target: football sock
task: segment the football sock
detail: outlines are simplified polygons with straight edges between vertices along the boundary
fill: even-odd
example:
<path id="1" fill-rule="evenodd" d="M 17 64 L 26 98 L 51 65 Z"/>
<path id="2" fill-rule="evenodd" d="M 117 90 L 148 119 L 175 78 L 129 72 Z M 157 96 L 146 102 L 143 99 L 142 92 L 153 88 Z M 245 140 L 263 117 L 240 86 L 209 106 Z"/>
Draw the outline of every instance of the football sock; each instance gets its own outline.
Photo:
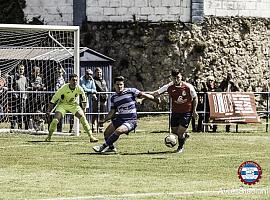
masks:
<path id="1" fill-rule="evenodd" d="M 82 116 L 80 119 L 80 123 L 81 123 L 83 127 L 85 132 L 86 132 L 89 137 L 92 135 L 90 126 L 88 122 L 87 121 L 85 116 Z"/>
<path id="2" fill-rule="evenodd" d="M 52 133 L 55 131 L 58 123 L 59 122 L 58 119 L 56 119 L 54 118 L 51 123 L 49 127 L 49 132 Z"/>
<path id="3" fill-rule="evenodd" d="M 114 149 L 114 147 L 115 149 L 114 144 L 110 145 L 109 144 L 110 149 Z M 104 136 L 105 142 L 106 144 L 106 142 L 109 137 L 110 136 Z"/>
<path id="4" fill-rule="evenodd" d="M 185 143 L 186 139 L 182 137 L 180 138 L 179 136 L 178 139 L 179 148 L 182 149 Z"/>
<path id="5" fill-rule="evenodd" d="M 115 132 L 109 137 L 108 138 L 106 141 L 106 144 L 109 146 L 113 145 L 113 143 L 117 141 L 119 137 Z"/>

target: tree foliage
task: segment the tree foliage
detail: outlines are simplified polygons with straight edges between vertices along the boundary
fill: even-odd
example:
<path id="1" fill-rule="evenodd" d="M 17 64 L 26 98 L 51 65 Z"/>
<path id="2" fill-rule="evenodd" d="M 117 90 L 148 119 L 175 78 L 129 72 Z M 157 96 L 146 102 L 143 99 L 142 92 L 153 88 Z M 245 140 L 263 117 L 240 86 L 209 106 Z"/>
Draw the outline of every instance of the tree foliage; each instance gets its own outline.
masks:
<path id="1" fill-rule="evenodd" d="M 26 23 L 26 21 L 23 10 L 26 6 L 26 1 L 24 0 L 0 0 L 0 23 L 11 24 L 21 24 Z"/>

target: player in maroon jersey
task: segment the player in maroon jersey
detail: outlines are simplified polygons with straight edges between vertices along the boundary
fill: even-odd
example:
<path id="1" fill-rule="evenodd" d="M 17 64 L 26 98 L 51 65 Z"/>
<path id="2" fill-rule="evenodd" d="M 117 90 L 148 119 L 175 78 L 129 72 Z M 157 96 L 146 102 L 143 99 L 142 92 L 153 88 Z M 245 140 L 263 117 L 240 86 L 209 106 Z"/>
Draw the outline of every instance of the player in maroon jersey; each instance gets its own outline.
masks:
<path id="1" fill-rule="evenodd" d="M 187 132 L 186 132 L 192 117 L 192 115 L 195 119 L 199 116 L 196 110 L 198 102 L 197 94 L 193 86 L 186 82 L 182 81 L 182 76 L 179 69 L 173 69 L 171 74 L 173 81 L 165 85 L 156 91 L 152 92 L 153 95 L 159 95 L 167 91 L 172 101 L 172 110 L 171 121 L 170 121 L 172 133 L 178 135 L 178 142 L 179 146 L 175 152 L 182 153 L 184 148 L 183 147 L 186 140 L 189 136 Z"/>

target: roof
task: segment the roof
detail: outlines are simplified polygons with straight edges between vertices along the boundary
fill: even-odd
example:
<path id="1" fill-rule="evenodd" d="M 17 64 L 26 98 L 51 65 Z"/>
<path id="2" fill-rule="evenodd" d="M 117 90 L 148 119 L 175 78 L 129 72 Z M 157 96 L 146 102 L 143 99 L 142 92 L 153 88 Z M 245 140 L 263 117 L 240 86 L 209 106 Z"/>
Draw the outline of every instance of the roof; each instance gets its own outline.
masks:
<path id="1" fill-rule="evenodd" d="M 110 61 L 114 62 L 115 60 L 102 54 L 95 51 L 86 47 L 84 47 L 84 49 L 81 53 L 80 61 Z"/>
<path id="2" fill-rule="evenodd" d="M 0 60 L 53 60 L 59 62 L 68 59 L 72 57 L 74 53 L 74 49 L 70 47 L 68 47 L 65 49 L 58 47 L 0 47 Z M 114 61 L 113 59 L 106 56 L 86 47 L 81 47 L 80 49 L 81 61 Z"/>

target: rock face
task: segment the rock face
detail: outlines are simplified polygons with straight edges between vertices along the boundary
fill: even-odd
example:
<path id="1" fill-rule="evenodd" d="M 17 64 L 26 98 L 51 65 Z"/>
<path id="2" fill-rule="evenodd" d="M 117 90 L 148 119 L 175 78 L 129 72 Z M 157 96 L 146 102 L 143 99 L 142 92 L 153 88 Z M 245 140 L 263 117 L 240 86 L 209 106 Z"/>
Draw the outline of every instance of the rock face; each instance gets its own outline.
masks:
<path id="1" fill-rule="evenodd" d="M 127 85 L 132 86 L 145 91 L 150 91 L 158 88 L 169 81 L 170 72 L 172 68 L 180 68 L 188 82 L 193 82 L 194 77 L 198 76 L 199 80 L 204 81 L 208 75 L 213 75 L 219 83 L 225 77 L 227 72 L 232 72 L 234 75 L 234 79 L 239 85 L 242 91 L 251 91 L 256 92 L 269 91 L 270 63 L 270 19 L 247 18 L 235 17 L 206 17 L 201 25 L 179 23 L 141 23 L 137 22 L 131 23 L 93 23 L 89 22 L 82 33 L 81 42 L 83 46 L 87 46 L 115 59 L 116 61 L 113 67 L 113 76 L 119 75 L 123 75 L 128 78 Z"/>

